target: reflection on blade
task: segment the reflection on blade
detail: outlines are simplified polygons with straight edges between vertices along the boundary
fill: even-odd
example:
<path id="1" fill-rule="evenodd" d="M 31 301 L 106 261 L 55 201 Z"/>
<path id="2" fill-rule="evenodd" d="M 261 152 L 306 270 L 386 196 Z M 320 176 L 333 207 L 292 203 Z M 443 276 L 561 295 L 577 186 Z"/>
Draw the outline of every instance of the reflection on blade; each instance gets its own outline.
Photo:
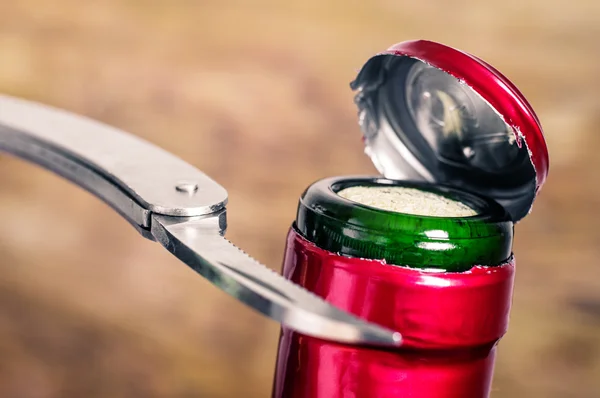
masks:
<path id="1" fill-rule="evenodd" d="M 399 346 L 401 342 L 401 334 L 368 322 L 340 310 L 303 288 L 289 281 L 250 257 L 232 244 L 219 234 L 219 217 L 179 218 L 153 215 L 152 234 L 170 252 L 222 290 L 258 311 L 281 323 L 285 326 L 306 335 L 342 343 L 384 346 Z"/>

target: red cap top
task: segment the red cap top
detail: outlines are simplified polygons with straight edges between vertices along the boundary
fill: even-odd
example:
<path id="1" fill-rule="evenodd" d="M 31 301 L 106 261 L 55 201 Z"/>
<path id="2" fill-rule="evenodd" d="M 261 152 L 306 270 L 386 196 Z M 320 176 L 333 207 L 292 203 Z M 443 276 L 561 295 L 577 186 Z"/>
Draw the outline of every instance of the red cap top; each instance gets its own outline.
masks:
<path id="1" fill-rule="evenodd" d="M 506 208 L 515 222 L 528 215 L 537 193 L 545 181 L 549 166 L 548 152 L 539 120 L 529 103 L 513 84 L 493 67 L 476 57 L 444 45 L 428 41 L 407 41 L 393 46 L 386 51 L 371 58 L 364 66 L 351 87 L 358 91 L 356 102 L 360 110 L 360 123 L 365 136 L 366 151 L 380 172 L 387 178 L 427 180 L 461 187 L 494 198 Z"/>

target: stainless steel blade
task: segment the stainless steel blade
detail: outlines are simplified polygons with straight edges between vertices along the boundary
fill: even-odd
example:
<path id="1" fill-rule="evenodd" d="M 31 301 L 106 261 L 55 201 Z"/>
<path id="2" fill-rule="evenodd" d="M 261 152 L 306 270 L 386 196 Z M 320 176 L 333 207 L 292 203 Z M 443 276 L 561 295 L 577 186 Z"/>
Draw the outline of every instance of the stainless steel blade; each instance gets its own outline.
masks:
<path id="1" fill-rule="evenodd" d="M 312 293 L 288 280 L 252 258 L 224 238 L 219 232 L 217 217 L 200 217 L 184 220 L 174 217 L 154 215 L 152 219 L 152 233 L 156 240 L 178 258 L 222 290 L 254 309 L 292 329 L 309 336 L 345 343 L 384 346 L 398 346 L 402 343 L 400 333 L 366 321 L 340 310 Z"/>

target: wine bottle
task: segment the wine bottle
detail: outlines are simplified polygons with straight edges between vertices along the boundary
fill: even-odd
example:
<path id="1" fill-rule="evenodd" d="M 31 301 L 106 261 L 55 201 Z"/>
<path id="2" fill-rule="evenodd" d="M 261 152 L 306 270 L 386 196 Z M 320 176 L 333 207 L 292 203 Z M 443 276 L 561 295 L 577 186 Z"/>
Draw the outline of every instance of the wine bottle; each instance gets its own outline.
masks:
<path id="1" fill-rule="evenodd" d="M 487 398 L 490 393 L 496 349 L 508 328 L 516 263 L 512 251 L 514 225 L 528 215 L 548 172 L 548 154 L 540 122 L 526 99 L 506 77 L 479 58 L 438 43 L 427 41 L 411 41 L 398 44 L 368 60 L 352 84 L 367 153 L 382 176 L 325 178 L 310 185 L 301 196 L 295 221 L 289 231 L 283 263 L 284 276 L 347 311 L 402 333 L 402 345 L 397 348 L 354 346 L 316 339 L 282 328 L 272 398 L 409 398 Z"/>

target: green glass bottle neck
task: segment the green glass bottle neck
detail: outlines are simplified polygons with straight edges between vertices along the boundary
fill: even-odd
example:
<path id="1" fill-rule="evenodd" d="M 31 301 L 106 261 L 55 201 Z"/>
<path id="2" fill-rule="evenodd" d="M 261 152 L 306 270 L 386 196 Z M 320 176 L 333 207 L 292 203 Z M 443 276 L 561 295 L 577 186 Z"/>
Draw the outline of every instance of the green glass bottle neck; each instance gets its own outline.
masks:
<path id="1" fill-rule="evenodd" d="M 301 235 L 324 250 L 347 256 L 374 259 L 382 259 L 391 264 L 416 268 L 426 268 L 458 272 L 467 270 L 476 265 L 492 266 L 502 264 L 512 255 L 513 224 L 503 207 L 492 200 L 449 187 L 419 182 L 396 181 L 380 178 L 354 178 L 340 177 L 324 179 L 313 184 L 301 195 L 296 222 L 296 227 Z M 336 192 L 352 186 L 394 186 L 407 187 L 437 194 L 464 203 L 478 212 L 476 216 L 462 217 L 441 217 L 419 216 L 376 209 L 343 198 Z"/>

